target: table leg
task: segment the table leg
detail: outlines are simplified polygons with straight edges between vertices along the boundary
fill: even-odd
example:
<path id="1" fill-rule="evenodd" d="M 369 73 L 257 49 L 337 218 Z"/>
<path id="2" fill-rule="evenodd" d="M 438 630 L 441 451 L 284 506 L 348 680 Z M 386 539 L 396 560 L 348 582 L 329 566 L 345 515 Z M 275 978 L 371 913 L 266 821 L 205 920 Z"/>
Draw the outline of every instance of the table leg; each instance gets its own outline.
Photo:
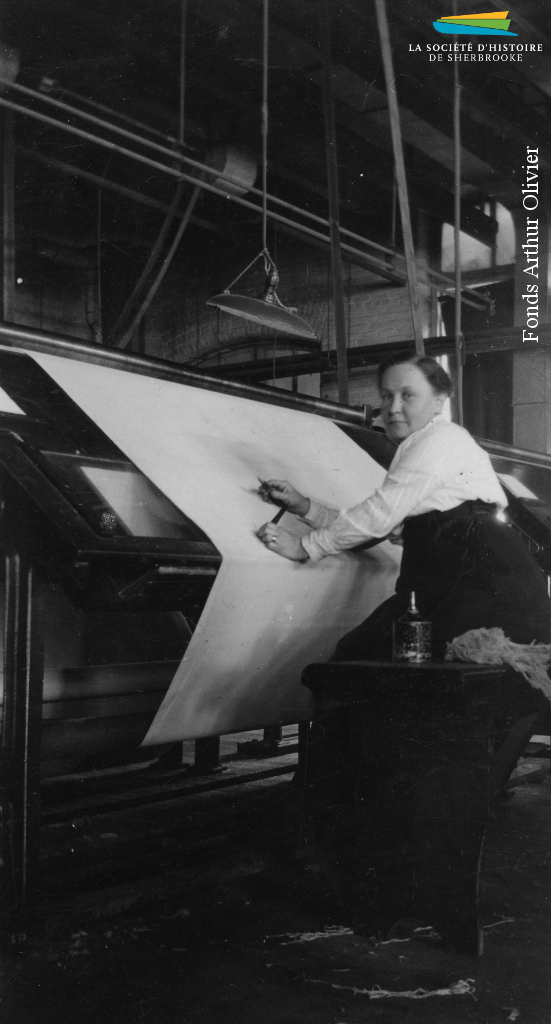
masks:
<path id="1" fill-rule="evenodd" d="M 439 757 L 430 770 L 416 778 L 414 792 L 413 851 L 414 903 L 416 916 L 432 926 L 458 952 L 474 955 L 482 953 L 478 909 L 480 868 L 486 825 L 488 820 L 491 796 L 490 776 L 488 758 L 488 732 L 486 723 L 480 722 L 457 736 L 456 741 L 439 746 Z"/>

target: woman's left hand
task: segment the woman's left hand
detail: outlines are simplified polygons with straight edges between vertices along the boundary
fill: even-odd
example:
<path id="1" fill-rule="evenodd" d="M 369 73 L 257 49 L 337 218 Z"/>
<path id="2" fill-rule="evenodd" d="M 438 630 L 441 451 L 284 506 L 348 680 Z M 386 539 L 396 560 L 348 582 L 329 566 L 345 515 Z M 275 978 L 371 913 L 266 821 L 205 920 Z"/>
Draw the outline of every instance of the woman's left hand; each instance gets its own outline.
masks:
<path id="1" fill-rule="evenodd" d="M 282 528 L 271 522 L 267 522 L 258 530 L 257 535 L 262 542 L 272 551 L 288 559 L 296 561 L 306 561 L 308 557 L 307 553 L 302 545 L 299 537 L 289 531 Z"/>

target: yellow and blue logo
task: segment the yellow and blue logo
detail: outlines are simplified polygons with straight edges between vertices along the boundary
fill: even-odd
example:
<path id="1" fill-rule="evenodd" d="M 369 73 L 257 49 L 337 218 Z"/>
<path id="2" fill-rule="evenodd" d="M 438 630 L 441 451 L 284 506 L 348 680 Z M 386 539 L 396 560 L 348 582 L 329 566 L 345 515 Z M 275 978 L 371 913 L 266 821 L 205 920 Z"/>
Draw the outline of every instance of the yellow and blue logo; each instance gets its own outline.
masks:
<path id="1" fill-rule="evenodd" d="M 433 22 L 433 27 L 440 33 L 456 35 L 464 34 L 468 35 L 517 36 L 519 34 L 508 31 L 511 20 L 507 18 L 509 11 L 503 11 L 441 18 Z"/>

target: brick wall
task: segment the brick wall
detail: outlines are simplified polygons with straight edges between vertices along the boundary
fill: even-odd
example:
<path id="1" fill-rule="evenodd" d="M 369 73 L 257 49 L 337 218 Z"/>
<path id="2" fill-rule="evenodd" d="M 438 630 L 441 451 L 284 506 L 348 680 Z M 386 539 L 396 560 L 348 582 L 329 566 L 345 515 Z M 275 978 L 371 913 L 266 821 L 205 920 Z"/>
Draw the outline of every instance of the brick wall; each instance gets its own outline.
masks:
<path id="1" fill-rule="evenodd" d="M 85 272 L 72 268 L 60 267 L 55 275 L 48 275 L 47 279 L 22 273 L 15 290 L 15 308 L 14 319 L 17 324 L 62 334 L 87 341 L 94 340 L 94 333 L 87 323 L 87 308 L 88 290 Z"/>

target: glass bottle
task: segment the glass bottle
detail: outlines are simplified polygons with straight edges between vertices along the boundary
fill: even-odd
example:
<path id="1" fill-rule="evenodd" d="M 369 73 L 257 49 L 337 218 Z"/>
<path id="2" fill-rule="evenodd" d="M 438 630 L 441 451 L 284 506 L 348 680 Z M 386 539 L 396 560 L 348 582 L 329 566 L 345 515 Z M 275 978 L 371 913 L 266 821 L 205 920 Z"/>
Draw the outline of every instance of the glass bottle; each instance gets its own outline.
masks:
<path id="1" fill-rule="evenodd" d="M 413 590 L 410 594 L 408 609 L 400 618 L 393 622 L 393 647 L 392 656 L 394 660 L 417 662 L 429 661 L 432 655 L 431 638 L 431 622 L 422 618 L 416 606 L 415 592 Z"/>

